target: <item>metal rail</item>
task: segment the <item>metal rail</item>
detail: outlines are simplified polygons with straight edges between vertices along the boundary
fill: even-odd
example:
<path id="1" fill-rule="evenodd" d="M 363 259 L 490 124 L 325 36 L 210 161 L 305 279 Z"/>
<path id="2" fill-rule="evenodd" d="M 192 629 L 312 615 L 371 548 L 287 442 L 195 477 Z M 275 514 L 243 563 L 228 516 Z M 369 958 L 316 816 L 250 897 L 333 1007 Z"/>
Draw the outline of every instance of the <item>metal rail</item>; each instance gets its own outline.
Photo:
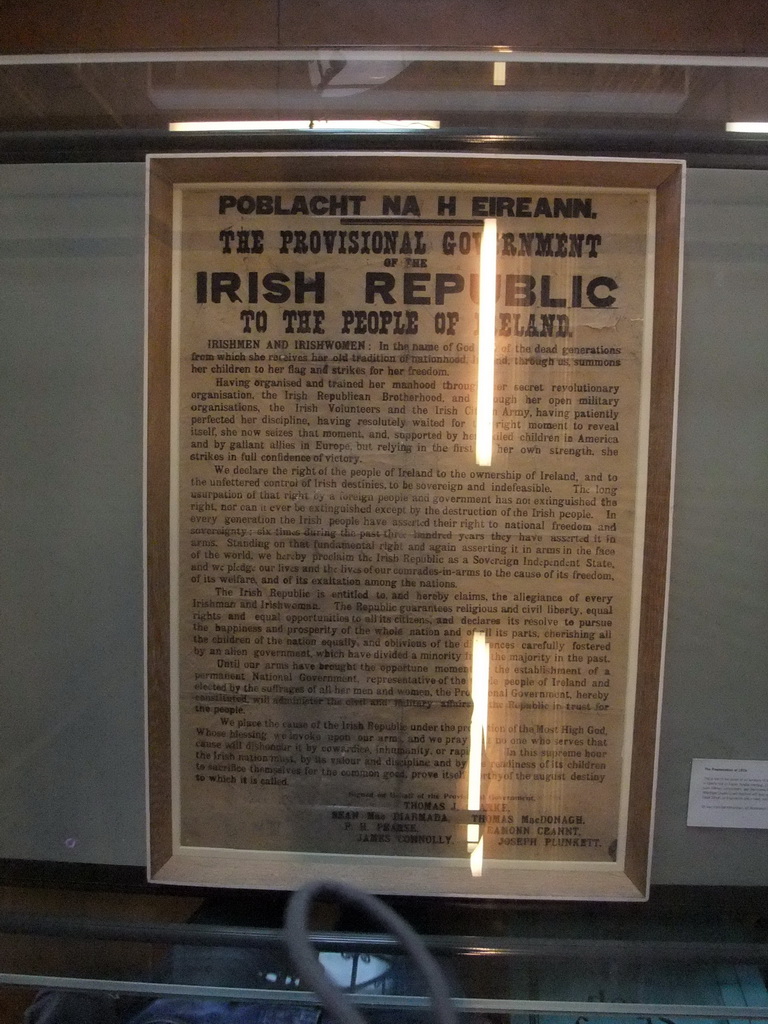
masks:
<path id="1" fill-rule="evenodd" d="M 433 952 L 458 956 L 496 956 L 528 961 L 541 959 L 552 960 L 652 963 L 700 963 L 768 965 L 768 944 L 747 942 L 710 943 L 702 941 L 613 939 L 561 939 L 436 935 L 423 938 Z M 282 930 L 275 928 L 253 928 L 205 924 L 165 924 L 0 912 L 0 934 L 50 937 L 83 941 L 126 941 L 159 945 L 218 946 L 249 948 L 282 945 Z M 397 952 L 398 943 L 395 938 L 382 934 L 341 932 L 316 932 L 312 937 L 317 950 L 365 953 Z"/>

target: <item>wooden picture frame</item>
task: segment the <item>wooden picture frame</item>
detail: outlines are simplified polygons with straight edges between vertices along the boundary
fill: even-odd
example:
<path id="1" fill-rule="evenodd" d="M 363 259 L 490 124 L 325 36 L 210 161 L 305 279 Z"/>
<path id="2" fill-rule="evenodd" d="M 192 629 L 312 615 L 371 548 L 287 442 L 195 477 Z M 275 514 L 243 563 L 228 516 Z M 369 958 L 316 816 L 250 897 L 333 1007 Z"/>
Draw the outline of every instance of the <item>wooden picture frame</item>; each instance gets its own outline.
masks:
<path id="1" fill-rule="evenodd" d="M 683 164 L 673 161 L 367 153 L 148 157 L 146 482 L 147 706 L 149 878 L 162 883 L 291 889 L 316 876 L 343 878 L 380 893 L 524 898 L 641 899 L 647 895 L 665 622 L 675 411 Z"/>

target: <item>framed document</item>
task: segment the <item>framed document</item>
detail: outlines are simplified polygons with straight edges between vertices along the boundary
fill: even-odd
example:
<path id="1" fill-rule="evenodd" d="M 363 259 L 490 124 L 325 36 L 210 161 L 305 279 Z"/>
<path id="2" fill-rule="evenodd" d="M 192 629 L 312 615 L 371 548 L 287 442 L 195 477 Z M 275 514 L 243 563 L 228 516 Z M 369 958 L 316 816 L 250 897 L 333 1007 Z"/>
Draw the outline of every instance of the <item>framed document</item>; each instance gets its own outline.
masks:
<path id="1" fill-rule="evenodd" d="M 343 878 L 378 892 L 502 897 L 639 899 L 647 892 L 667 576 L 683 166 L 678 162 L 406 154 L 305 154 L 149 158 L 147 352 L 147 518 L 149 838 L 151 879 L 189 884 L 292 888 L 315 876 Z"/>

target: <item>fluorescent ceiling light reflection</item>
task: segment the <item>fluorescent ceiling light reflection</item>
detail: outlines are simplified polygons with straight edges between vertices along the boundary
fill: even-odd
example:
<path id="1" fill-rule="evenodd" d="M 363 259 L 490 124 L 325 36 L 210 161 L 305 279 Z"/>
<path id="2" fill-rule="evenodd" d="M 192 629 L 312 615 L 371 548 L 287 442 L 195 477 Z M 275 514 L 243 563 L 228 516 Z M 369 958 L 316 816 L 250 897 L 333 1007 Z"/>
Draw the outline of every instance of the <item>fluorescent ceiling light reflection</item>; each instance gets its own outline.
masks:
<path id="1" fill-rule="evenodd" d="M 725 129 L 730 132 L 757 133 L 768 133 L 768 122 L 728 122 Z"/>
<path id="2" fill-rule="evenodd" d="M 484 219 L 480 246 L 478 364 L 476 435 L 476 465 L 491 466 L 493 451 L 493 417 L 495 349 L 497 222 L 495 218 Z"/>
<path id="3" fill-rule="evenodd" d="M 308 120 L 218 121 L 176 122 L 169 123 L 169 130 L 174 131 L 205 132 L 246 131 L 284 131 L 288 130 L 303 131 L 337 131 L 341 132 L 396 131 L 412 131 L 436 129 L 440 128 L 440 121 L 418 120 L 327 120 L 314 119 Z"/>
<path id="4" fill-rule="evenodd" d="M 482 804 L 482 778 L 483 756 L 486 741 L 490 663 L 490 646 L 483 631 L 474 631 L 473 636 L 471 672 L 471 694 L 473 705 L 470 727 L 470 744 L 468 768 L 468 811 L 480 812 Z M 467 827 L 467 842 L 470 854 L 470 867 L 473 877 L 482 875 L 483 853 L 483 840 L 478 823 L 469 823 Z"/>
<path id="5" fill-rule="evenodd" d="M 481 837 L 479 841 L 470 855 L 470 870 L 473 877 L 481 877 L 483 872 L 483 863 L 484 837 Z"/>

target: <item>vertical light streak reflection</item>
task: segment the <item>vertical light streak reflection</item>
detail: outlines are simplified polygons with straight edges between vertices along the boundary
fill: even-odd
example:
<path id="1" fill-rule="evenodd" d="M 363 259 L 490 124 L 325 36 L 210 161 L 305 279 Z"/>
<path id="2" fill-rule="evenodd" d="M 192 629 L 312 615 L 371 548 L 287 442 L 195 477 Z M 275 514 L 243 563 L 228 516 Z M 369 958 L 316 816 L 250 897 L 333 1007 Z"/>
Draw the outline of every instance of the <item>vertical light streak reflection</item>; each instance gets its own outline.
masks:
<path id="1" fill-rule="evenodd" d="M 491 466 L 493 450 L 493 421 L 496 300 L 497 223 L 495 218 L 484 219 L 480 247 L 479 300 L 478 355 L 477 409 L 476 430 L 476 465 Z"/>
<path id="2" fill-rule="evenodd" d="M 488 707 L 488 698 L 490 663 L 490 646 L 483 631 L 475 631 L 473 635 L 471 692 L 473 707 L 470 729 L 470 742 L 468 780 L 468 811 L 480 811 L 482 798 L 482 764 L 486 738 Z M 473 876 L 477 877 L 482 874 L 483 855 L 483 841 L 478 823 L 470 823 L 467 827 L 467 841 L 470 854 L 470 868 Z"/>
<path id="3" fill-rule="evenodd" d="M 482 876 L 483 866 L 483 838 L 481 837 L 479 841 L 470 854 L 470 870 L 473 877 L 478 877 Z"/>

